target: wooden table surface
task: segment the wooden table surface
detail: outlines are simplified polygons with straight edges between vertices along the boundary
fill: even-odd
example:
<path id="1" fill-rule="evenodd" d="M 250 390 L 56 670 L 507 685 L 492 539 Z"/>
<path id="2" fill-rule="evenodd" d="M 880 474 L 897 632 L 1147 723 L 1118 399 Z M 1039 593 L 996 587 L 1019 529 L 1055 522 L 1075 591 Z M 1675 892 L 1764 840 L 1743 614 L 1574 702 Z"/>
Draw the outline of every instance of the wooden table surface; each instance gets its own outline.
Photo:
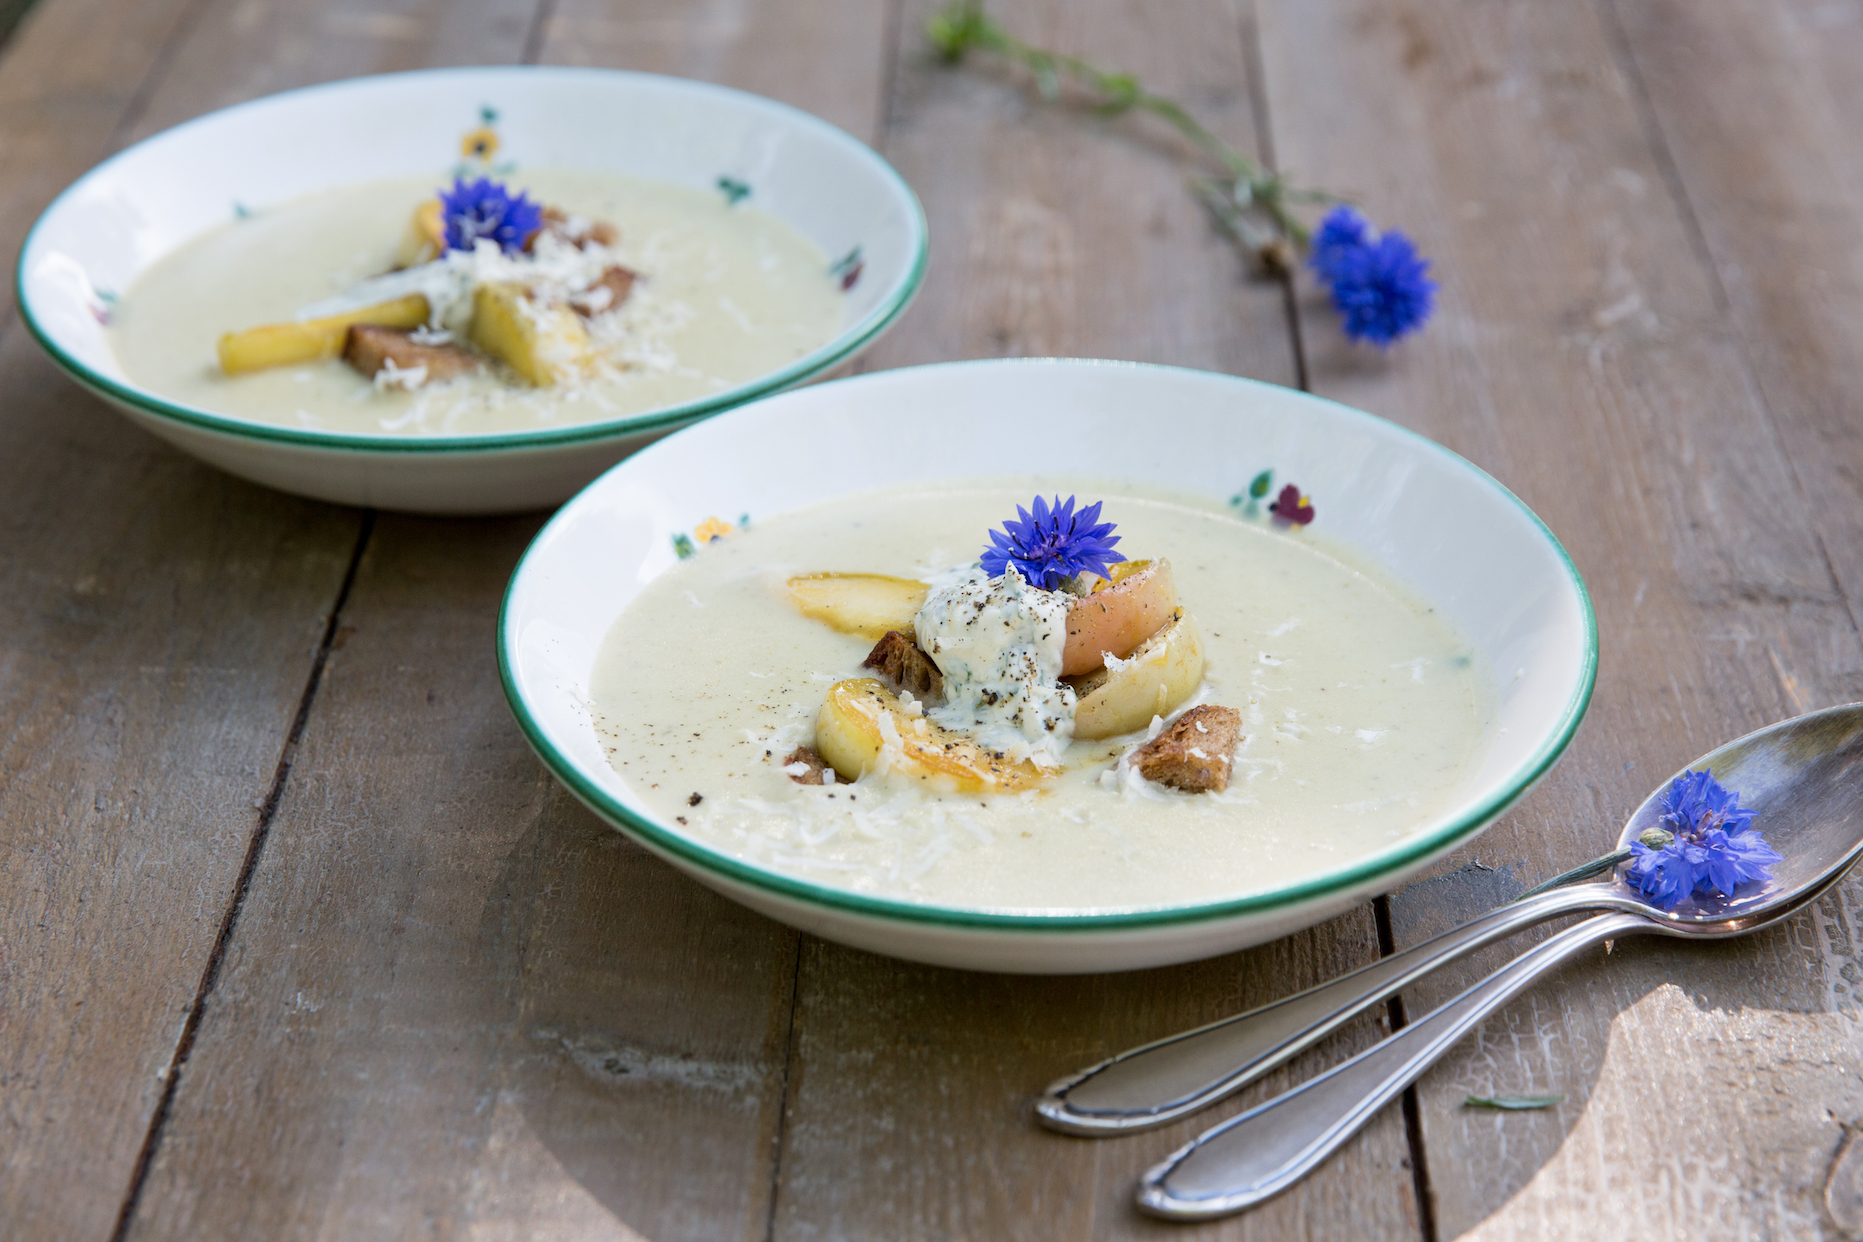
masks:
<path id="1" fill-rule="evenodd" d="M 313 504 L 230 479 L 147 437 L 60 375 L 0 291 L 0 1227 L 5 1239 L 292 1239 L 1833 1238 L 1858 1220 L 1860 1177 L 1843 1168 L 1827 1216 L 1826 1178 L 1863 1105 L 1855 935 L 1863 880 L 1772 933 L 1716 947 L 1633 941 L 1587 956 L 1495 1016 L 1307 1183 L 1248 1216 L 1190 1228 L 1145 1221 L 1129 1205 L 1136 1173 L 1202 1127 L 1296 1080 L 1286 1071 L 1214 1113 L 1129 1141 L 1064 1140 L 1032 1124 L 1028 1097 L 1055 1075 L 1133 1043 L 1266 1001 L 1424 937 L 1598 851 L 1654 782 L 1727 737 L 1814 707 L 1863 698 L 1863 4 L 1831 0 L 1006 0 L 991 11 L 1021 36 L 1128 69 L 1190 105 L 1229 141 L 1313 182 L 1350 191 L 1434 258 L 1443 289 L 1435 322 L 1387 355 L 1345 343 L 1309 281 L 1256 281 L 1184 191 L 1180 148 L 1159 128 L 1046 107 L 1002 65 L 941 66 L 926 53 L 919 0 L 38 0 L 0 51 L 0 249 L 9 255 L 56 191 L 119 147 L 211 109 L 318 80 L 422 66 L 520 61 L 631 67 L 717 80 L 799 104 L 876 145 L 923 197 L 934 241 L 923 295 L 860 369 L 985 356 L 1076 354 L 1181 363 L 1311 388 L 1431 435 L 1486 468 L 1546 518 L 1593 590 L 1603 643 L 1596 697 L 1575 744 L 1541 787 L 1475 844 L 1388 898 L 1264 948 L 1178 968 L 1086 978 L 1003 978 L 902 964 L 794 933 L 700 889 L 596 821 L 542 771 L 506 710 L 492 659 L 494 607 L 539 518 L 435 521 Z M 1469 1093 L 1563 1093 L 1549 1112 L 1498 1114 L 1464 1108 Z M 1415 1014 L 1501 960 L 1494 949 L 1403 998 Z M 1377 1037 L 1368 1018 L 1296 1067 L 1300 1077 Z"/>

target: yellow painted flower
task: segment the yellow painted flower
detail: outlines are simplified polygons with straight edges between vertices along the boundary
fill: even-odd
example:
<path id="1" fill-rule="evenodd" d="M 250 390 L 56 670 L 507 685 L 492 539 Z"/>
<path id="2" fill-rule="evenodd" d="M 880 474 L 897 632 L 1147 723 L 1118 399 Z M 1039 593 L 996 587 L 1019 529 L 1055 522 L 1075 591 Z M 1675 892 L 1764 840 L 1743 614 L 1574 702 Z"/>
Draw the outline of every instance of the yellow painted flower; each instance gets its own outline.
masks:
<path id="1" fill-rule="evenodd" d="M 694 531 L 694 538 L 701 543 L 708 543 L 732 534 L 736 528 L 712 515 L 704 520 Z"/>
<path id="2" fill-rule="evenodd" d="M 498 152 L 499 140 L 495 131 L 488 126 L 482 126 L 467 133 L 462 140 L 461 151 L 463 156 L 482 161 L 488 161 Z"/>

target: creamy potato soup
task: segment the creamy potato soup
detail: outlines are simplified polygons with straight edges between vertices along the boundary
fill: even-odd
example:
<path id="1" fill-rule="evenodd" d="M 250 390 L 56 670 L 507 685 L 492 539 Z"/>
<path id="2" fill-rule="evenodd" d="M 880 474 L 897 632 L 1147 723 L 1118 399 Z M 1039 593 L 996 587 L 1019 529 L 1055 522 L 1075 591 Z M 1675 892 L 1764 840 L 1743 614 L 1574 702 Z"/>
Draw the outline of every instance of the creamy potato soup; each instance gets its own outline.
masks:
<path id="1" fill-rule="evenodd" d="M 166 398 L 237 417 L 301 428 L 410 436 L 531 430 L 637 413 L 709 396 L 789 365 L 833 338 L 843 323 L 843 294 L 826 256 L 798 233 L 747 203 L 730 205 L 722 194 L 595 172 L 538 170 L 513 175 L 491 188 L 553 211 L 552 218 L 501 247 L 492 233 L 447 242 L 448 219 L 438 210 L 445 178 L 414 176 L 343 187 L 231 221 L 156 262 L 122 297 L 108 332 L 127 378 Z M 487 305 L 479 284 L 513 293 L 508 303 Z M 376 338 L 359 342 L 347 333 L 352 318 Z M 493 214 L 509 199 L 491 197 Z"/>
<path id="2" fill-rule="evenodd" d="M 1470 646 L 1421 600 L 1307 529 L 1204 504 L 1078 480 L 1035 480 L 1043 496 L 1101 502 L 1131 576 L 1112 584 L 1091 574 L 1052 591 L 975 564 L 987 535 L 1030 504 L 1031 482 L 981 482 L 847 497 L 718 536 L 648 584 L 605 636 L 592 683 L 592 714 L 613 766 L 665 821 L 720 851 L 809 880 L 865 893 L 975 907 L 1063 910 L 1150 905 L 1241 894 L 1291 883 L 1389 845 L 1439 813 L 1475 772 L 1495 696 L 1493 676 Z M 1128 655 L 1091 653 L 1093 671 L 1057 681 L 1054 670 L 1075 660 L 1074 639 L 1122 588 L 1147 582 L 1156 614 L 1126 606 L 1136 629 L 1089 645 L 1121 646 L 1156 626 Z M 903 661 L 863 667 L 887 619 Z M 1139 698 L 1116 701 L 1121 677 L 1139 686 Z"/>

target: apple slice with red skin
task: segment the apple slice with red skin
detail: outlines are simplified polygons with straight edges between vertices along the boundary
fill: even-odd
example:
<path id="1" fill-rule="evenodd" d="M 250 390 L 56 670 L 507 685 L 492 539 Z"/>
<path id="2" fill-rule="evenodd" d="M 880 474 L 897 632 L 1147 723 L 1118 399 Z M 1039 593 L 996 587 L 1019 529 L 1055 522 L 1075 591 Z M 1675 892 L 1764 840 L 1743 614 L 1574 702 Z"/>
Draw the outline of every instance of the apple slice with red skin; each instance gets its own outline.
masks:
<path id="1" fill-rule="evenodd" d="M 1092 593 L 1075 601 L 1069 611 L 1061 674 L 1070 677 L 1102 668 L 1106 653 L 1122 659 L 1171 620 L 1178 603 L 1169 560 L 1161 559 L 1116 564 L 1113 576 L 1098 583 Z"/>

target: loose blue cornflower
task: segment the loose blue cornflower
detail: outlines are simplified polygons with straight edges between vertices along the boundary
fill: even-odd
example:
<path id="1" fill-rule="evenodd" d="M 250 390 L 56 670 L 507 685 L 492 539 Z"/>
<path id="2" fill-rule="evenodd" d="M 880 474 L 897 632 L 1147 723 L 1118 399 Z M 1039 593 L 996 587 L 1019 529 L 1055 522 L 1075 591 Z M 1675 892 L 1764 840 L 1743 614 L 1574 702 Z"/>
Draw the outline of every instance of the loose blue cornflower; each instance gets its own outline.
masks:
<path id="1" fill-rule="evenodd" d="M 451 190 L 441 192 L 442 213 L 448 250 L 472 251 L 480 238 L 495 241 L 506 254 L 518 254 L 542 225 L 542 207 L 519 192 L 515 196 L 502 184 L 483 177 L 473 181 L 457 178 Z"/>
<path id="2" fill-rule="evenodd" d="M 1752 825 L 1754 811 L 1740 807 L 1737 793 L 1718 784 L 1707 770 L 1687 772 L 1674 780 L 1663 798 L 1664 811 L 1657 827 L 1630 845 L 1632 857 L 1626 868 L 1626 881 L 1664 909 L 1672 908 L 1690 892 L 1706 896 L 1732 896 L 1741 883 L 1770 880 L 1770 866 L 1782 860 Z"/>
<path id="3" fill-rule="evenodd" d="M 1432 312 L 1437 285 L 1428 276 L 1429 261 L 1420 257 L 1408 236 L 1394 230 L 1375 235 L 1365 217 L 1349 206 L 1339 205 L 1327 215 L 1314 237 L 1309 265 L 1329 288 L 1333 304 L 1343 318 L 1343 328 L 1349 337 L 1387 348 L 1398 338 L 1422 326 Z"/>
<path id="4" fill-rule="evenodd" d="M 1341 205 L 1329 212 L 1313 235 L 1308 265 L 1328 284 L 1333 281 L 1336 263 L 1342 254 L 1364 248 L 1370 240 L 1370 225 L 1364 216 L 1350 207 Z"/>
<path id="5" fill-rule="evenodd" d="M 1033 512 L 1018 506 L 1019 520 L 1005 521 L 1002 531 L 988 531 L 992 545 L 983 551 L 980 566 L 991 577 L 1001 576 L 1012 565 L 1027 582 L 1042 589 L 1055 590 L 1067 579 L 1086 571 L 1107 577 L 1112 563 L 1127 559 L 1111 549 L 1118 541 L 1113 523 L 1097 523 L 1103 502 L 1096 502 L 1076 512 L 1074 495 L 1063 501 L 1057 496 L 1052 508 L 1039 494 L 1033 501 Z"/>

